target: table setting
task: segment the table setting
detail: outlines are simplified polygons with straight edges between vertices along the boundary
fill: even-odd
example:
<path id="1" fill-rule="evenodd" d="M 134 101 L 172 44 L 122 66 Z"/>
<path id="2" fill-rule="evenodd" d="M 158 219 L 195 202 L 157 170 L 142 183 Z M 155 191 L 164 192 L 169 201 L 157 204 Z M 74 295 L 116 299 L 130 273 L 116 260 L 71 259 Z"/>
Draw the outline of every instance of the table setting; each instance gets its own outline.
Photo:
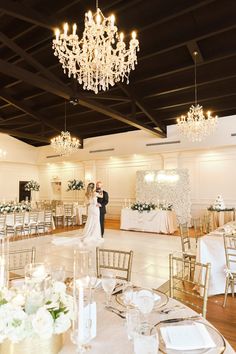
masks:
<path id="1" fill-rule="evenodd" d="M 75 249 L 73 257 L 73 276 L 65 279 L 65 272 L 61 265 L 53 266 L 47 263 L 28 263 L 25 268 L 25 276 L 19 283 L 12 283 L 13 287 L 8 287 L 7 283 L 3 284 L 0 290 L 0 313 L 1 317 L 0 336 L 0 353 L 25 354 L 38 353 L 55 354 L 87 353 L 122 354 L 152 354 L 163 353 L 174 354 L 233 353 L 232 349 L 219 332 L 197 313 L 176 300 L 170 298 L 165 294 L 155 289 L 144 288 L 127 281 L 117 279 L 112 269 L 107 269 L 102 272 L 101 278 L 97 278 L 96 270 L 91 267 L 91 253 L 85 249 Z"/>

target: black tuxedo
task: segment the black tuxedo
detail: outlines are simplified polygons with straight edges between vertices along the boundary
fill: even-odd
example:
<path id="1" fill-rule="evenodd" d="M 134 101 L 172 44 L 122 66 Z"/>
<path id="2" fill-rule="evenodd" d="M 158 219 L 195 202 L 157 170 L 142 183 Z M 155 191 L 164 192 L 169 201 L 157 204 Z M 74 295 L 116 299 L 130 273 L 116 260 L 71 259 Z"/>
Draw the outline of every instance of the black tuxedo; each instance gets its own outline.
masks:
<path id="1" fill-rule="evenodd" d="M 103 238 L 104 230 L 104 217 L 106 213 L 106 205 L 107 205 L 109 201 L 109 197 L 107 192 L 106 191 L 102 191 L 103 195 L 104 196 L 100 197 L 98 195 L 97 201 L 100 205 L 99 209 L 100 211 L 100 216 L 101 234 Z"/>

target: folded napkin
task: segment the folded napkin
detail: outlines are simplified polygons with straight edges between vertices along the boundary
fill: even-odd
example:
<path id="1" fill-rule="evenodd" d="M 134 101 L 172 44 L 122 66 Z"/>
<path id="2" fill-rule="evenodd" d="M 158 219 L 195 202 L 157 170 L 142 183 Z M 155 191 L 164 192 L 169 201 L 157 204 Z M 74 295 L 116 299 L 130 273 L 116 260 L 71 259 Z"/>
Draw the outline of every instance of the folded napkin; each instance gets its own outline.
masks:
<path id="1" fill-rule="evenodd" d="M 195 324 L 183 325 L 171 326 L 161 327 L 160 329 L 162 337 L 165 343 L 167 349 L 184 350 L 192 350 L 204 348 L 212 348 L 217 346 L 212 339 L 204 324 L 200 323 L 193 323 Z"/>
<path id="2" fill-rule="evenodd" d="M 148 297 L 152 297 L 155 302 L 160 300 L 162 298 L 159 295 L 155 293 L 148 290 L 142 290 L 134 292 L 133 293 L 132 298 L 132 302 L 134 305 L 138 305 L 138 298 L 146 296 Z"/>

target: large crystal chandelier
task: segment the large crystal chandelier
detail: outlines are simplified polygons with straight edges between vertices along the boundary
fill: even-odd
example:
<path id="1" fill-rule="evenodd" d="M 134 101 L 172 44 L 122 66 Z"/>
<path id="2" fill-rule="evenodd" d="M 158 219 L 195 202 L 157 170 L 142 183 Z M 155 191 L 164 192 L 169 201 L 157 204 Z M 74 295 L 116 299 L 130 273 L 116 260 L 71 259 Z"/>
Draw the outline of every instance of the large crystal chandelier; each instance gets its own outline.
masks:
<path id="1" fill-rule="evenodd" d="M 77 79 L 79 83 L 83 85 L 83 90 L 93 90 L 96 94 L 101 90 L 106 91 L 110 86 L 114 86 L 117 82 L 126 80 L 129 84 L 129 75 L 131 70 L 134 70 L 137 63 L 137 52 L 139 49 L 139 42 L 136 38 L 136 32 L 132 31 L 132 38 L 129 43 L 129 48 L 126 48 L 123 33 L 118 34 L 118 29 L 115 25 L 115 19 L 114 14 L 106 18 L 98 7 L 98 0 L 96 2 L 96 13 L 94 14 L 89 10 L 85 15 L 85 27 L 81 40 L 76 33 L 77 29 L 76 23 L 73 26 L 72 33 L 68 34 L 70 28 L 66 22 L 64 25 L 64 32 L 60 33 L 60 29 L 56 29 L 55 34 L 56 37 L 53 42 L 54 55 L 58 57 L 65 74 L 67 73 L 69 78 L 72 77 Z"/>
<path id="2" fill-rule="evenodd" d="M 56 152 L 57 153 L 63 156 L 68 156 L 72 154 L 73 153 L 77 152 L 80 146 L 81 145 L 79 140 L 71 137 L 70 132 L 66 130 L 66 101 L 65 103 L 65 131 L 62 131 L 61 134 L 51 139 L 51 146 Z"/>
<path id="3" fill-rule="evenodd" d="M 177 119 L 177 123 L 180 133 L 184 135 L 187 139 L 193 142 L 199 142 L 203 140 L 207 136 L 211 135 L 215 130 L 217 123 L 218 118 L 216 115 L 214 118 L 209 110 L 205 115 L 202 107 L 197 102 L 197 91 L 196 68 L 196 57 L 198 53 L 194 51 L 194 59 L 195 57 L 194 66 L 194 75 L 195 83 L 194 87 L 195 91 L 195 104 L 191 106 L 187 114 L 187 116 L 183 115 Z"/>

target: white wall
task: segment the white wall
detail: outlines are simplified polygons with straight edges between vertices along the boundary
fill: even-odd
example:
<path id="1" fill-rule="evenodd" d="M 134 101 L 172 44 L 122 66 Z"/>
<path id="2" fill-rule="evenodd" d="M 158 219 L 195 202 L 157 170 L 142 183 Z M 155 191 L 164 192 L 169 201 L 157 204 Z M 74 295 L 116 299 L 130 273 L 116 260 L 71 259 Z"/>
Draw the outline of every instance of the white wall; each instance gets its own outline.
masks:
<path id="1" fill-rule="evenodd" d="M 236 116 L 220 118 L 216 134 L 201 143 L 189 143 L 177 134 L 176 126 L 168 126 L 168 137 L 164 139 L 159 139 L 145 132 L 138 131 L 88 139 L 84 140 L 84 149 L 69 157 L 46 158 L 56 154 L 49 146 L 34 148 L 13 138 L 0 134 L 0 148 L 9 149 L 6 161 L 0 161 L 0 199 L 4 197 L 12 199 L 18 195 L 18 180 L 38 179 L 41 185 L 40 198 L 45 199 L 54 199 L 52 181 L 62 182 L 61 193 L 61 200 L 83 200 L 83 192 L 66 192 L 68 180 L 75 178 L 85 180 L 86 184 L 90 181 L 102 180 L 105 188 L 109 193 L 110 201 L 108 210 L 110 218 L 118 218 L 120 214 L 120 209 L 125 198 L 135 200 L 135 176 L 137 170 L 157 169 L 188 168 L 190 177 L 192 209 L 193 214 L 199 213 L 211 203 L 213 203 L 218 193 L 222 195 L 227 206 L 236 206 L 236 191 L 235 187 L 236 175 L 236 137 L 231 137 L 231 133 L 236 133 Z M 172 142 L 170 141 L 182 140 L 180 144 L 145 146 L 149 143 Z M 109 152 L 91 153 L 92 150 L 107 149 L 115 149 Z"/>
<path id="2" fill-rule="evenodd" d="M 16 139 L 4 134 L 0 134 L 0 149 L 6 150 L 6 157 L 0 161 L 0 200 L 18 200 L 19 194 L 19 181 L 26 181 L 32 179 L 38 181 L 39 179 L 37 161 L 37 155 L 38 157 L 37 149 Z"/>

